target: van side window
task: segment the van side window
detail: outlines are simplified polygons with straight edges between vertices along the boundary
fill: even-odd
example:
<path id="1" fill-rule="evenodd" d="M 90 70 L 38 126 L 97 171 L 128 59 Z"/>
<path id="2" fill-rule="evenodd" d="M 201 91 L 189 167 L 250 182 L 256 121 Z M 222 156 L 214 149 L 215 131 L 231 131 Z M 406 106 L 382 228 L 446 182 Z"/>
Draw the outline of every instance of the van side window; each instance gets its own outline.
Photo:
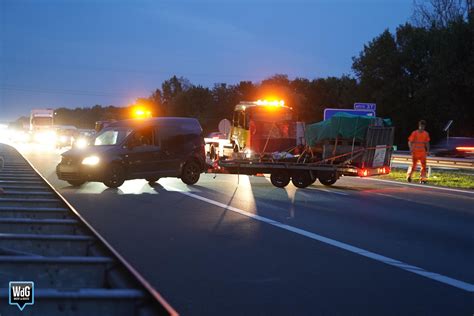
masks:
<path id="1" fill-rule="evenodd" d="M 160 147 L 161 145 L 161 135 L 160 131 L 158 127 L 156 127 L 153 129 L 154 133 L 154 145 Z"/>
<path id="2" fill-rule="evenodd" d="M 179 129 L 177 126 L 171 125 L 162 125 L 160 131 L 159 130 L 160 147 L 164 150 L 170 151 L 174 151 L 176 147 L 180 145 L 180 141 L 176 139 L 176 135 L 179 135 Z"/>
<path id="3" fill-rule="evenodd" d="M 133 136 L 133 141 L 132 141 L 135 145 L 136 146 L 149 146 L 153 145 L 153 129 L 151 128 L 144 128 L 142 129 L 136 130 Z"/>

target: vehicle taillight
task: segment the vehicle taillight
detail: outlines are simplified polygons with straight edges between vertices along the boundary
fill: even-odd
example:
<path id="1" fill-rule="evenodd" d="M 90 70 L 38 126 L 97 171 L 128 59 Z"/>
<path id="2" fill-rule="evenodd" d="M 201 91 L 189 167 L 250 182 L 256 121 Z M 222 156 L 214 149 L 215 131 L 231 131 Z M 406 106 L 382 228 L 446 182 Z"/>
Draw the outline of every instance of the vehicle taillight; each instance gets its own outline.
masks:
<path id="1" fill-rule="evenodd" d="M 469 152 L 474 151 L 474 147 L 460 146 L 462 147 L 456 147 L 456 150 L 460 151 L 464 151 Z"/>
<path id="2" fill-rule="evenodd" d="M 358 173 L 360 177 L 364 177 L 368 176 L 368 170 L 366 169 L 359 169 Z"/>

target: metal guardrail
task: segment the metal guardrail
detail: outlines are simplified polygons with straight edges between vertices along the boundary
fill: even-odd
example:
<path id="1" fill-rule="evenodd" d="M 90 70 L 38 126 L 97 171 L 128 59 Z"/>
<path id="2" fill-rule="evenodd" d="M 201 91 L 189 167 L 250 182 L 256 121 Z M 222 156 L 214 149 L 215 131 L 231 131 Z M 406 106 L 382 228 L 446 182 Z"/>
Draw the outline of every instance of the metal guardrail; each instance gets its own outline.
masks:
<path id="1" fill-rule="evenodd" d="M 427 165 L 433 167 L 453 168 L 456 169 L 474 170 L 474 159 L 453 158 L 441 157 L 431 157 L 433 156 L 427 158 Z M 392 154 L 392 163 L 404 164 L 411 165 L 412 161 L 411 155 L 407 154 Z"/>
<path id="2" fill-rule="evenodd" d="M 10 315 L 125 315 L 149 316 L 154 315 L 178 315 L 173 309 L 147 281 L 124 260 L 28 162 L 12 147 L 0 143 L 0 154 L 5 160 L 5 165 L 0 174 L 0 185 L 6 193 L 0 195 L 0 302 L 0 315 Z M 27 306 L 22 313 L 16 306 L 8 305 L 10 281 L 35 281 L 34 297 L 34 306 Z"/>

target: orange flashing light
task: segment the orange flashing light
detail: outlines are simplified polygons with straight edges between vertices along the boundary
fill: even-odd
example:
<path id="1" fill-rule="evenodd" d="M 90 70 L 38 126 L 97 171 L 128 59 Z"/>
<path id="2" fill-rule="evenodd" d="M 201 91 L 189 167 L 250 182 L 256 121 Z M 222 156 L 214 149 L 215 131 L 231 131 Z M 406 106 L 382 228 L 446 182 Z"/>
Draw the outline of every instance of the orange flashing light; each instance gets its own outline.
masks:
<path id="1" fill-rule="evenodd" d="M 151 111 L 141 108 L 135 108 L 133 112 L 133 116 L 136 118 L 147 118 L 152 117 L 152 115 Z"/>
<path id="2" fill-rule="evenodd" d="M 256 105 L 273 106 L 284 106 L 285 104 L 284 100 L 259 100 L 255 102 L 258 104 Z"/>

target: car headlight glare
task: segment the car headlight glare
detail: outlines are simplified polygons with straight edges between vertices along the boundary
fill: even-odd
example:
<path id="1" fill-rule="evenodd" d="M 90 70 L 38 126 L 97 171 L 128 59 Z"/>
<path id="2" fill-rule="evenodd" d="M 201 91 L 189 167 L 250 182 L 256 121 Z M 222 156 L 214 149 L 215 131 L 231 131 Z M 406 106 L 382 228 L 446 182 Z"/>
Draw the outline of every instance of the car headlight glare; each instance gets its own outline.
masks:
<path id="1" fill-rule="evenodd" d="M 100 158 L 96 156 L 90 156 L 88 157 L 87 157 L 82 160 L 82 164 L 84 165 L 88 165 L 92 166 L 96 165 L 100 162 Z"/>
<path id="2" fill-rule="evenodd" d="M 75 146 L 78 148 L 82 148 L 80 149 L 87 147 L 88 145 L 88 144 L 87 140 L 83 138 L 80 138 L 76 141 Z"/>

